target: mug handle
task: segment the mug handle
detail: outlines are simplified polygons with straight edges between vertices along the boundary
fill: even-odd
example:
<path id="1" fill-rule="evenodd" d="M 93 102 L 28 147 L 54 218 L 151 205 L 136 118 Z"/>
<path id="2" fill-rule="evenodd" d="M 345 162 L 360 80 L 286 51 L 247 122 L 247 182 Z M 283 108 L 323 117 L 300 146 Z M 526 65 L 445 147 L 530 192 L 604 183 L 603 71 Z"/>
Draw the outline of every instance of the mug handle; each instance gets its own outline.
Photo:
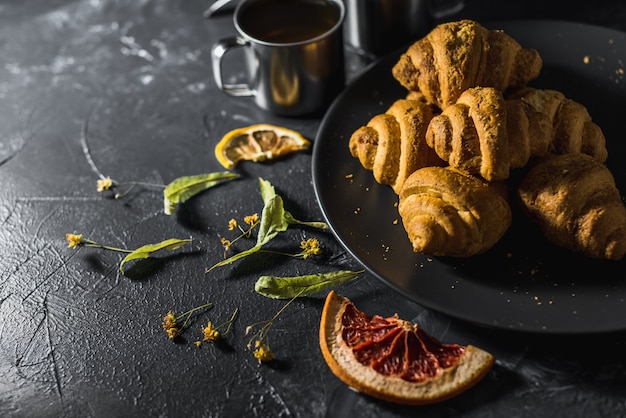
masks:
<path id="1" fill-rule="evenodd" d="M 444 18 L 450 15 L 458 12 L 462 10 L 465 6 L 464 0 L 449 0 L 447 1 L 443 1 L 439 8 L 433 4 L 432 11 L 432 17 L 436 19 Z M 435 0 L 433 3 L 437 3 Z"/>
<path id="2" fill-rule="evenodd" d="M 212 65 L 215 82 L 220 90 L 227 94 L 237 97 L 251 96 L 255 95 L 254 90 L 250 88 L 249 84 L 227 84 L 223 82 L 222 69 L 222 60 L 226 53 L 235 49 L 247 46 L 248 42 L 244 39 L 236 36 L 221 39 L 212 47 Z"/>

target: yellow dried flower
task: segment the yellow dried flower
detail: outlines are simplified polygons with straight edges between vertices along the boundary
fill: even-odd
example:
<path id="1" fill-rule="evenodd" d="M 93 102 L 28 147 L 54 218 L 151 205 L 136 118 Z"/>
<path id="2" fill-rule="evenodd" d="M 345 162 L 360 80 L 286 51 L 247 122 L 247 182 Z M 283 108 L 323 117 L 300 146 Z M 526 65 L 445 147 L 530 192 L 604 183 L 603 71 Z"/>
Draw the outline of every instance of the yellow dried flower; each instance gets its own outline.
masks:
<path id="1" fill-rule="evenodd" d="M 166 329 L 166 331 L 170 339 L 175 339 L 179 334 L 179 329 L 176 327 L 173 327 Z"/>
<path id="2" fill-rule="evenodd" d="M 318 255 L 321 253 L 321 249 L 319 245 L 319 241 L 315 238 L 311 238 L 302 241 L 300 248 L 303 250 L 302 255 L 304 259 L 305 259 L 311 256 Z"/>
<path id="3" fill-rule="evenodd" d="M 106 190 L 108 190 L 113 186 L 113 182 L 111 178 L 109 177 L 105 177 L 107 178 L 97 180 L 97 190 L 98 192 L 102 192 Z"/>
<path id="4" fill-rule="evenodd" d="M 177 317 L 172 310 L 168 311 L 169 312 L 162 317 L 162 326 L 168 335 L 170 339 L 175 339 L 186 327 L 189 320 L 193 314 L 199 310 L 211 307 L 213 303 L 208 303 L 203 305 L 196 307 L 182 314 Z M 179 325 L 178 321 L 184 318 L 185 319 L 182 323 L 182 325 Z"/>
<path id="5" fill-rule="evenodd" d="M 260 340 L 256 340 L 255 344 L 254 357 L 258 360 L 259 364 L 270 361 L 274 358 L 274 354 L 271 351 L 267 345 Z"/>
<path id="6" fill-rule="evenodd" d="M 215 342 L 219 340 L 221 338 L 221 334 L 220 333 L 217 329 L 213 327 L 211 322 L 209 320 L 206 327 L 202 327 L 202 331 L 204 336 L 203 341 L 211 342 Z"/>
<path id="7" fill-rule="evenodd" d="M 82 243 L 82 234 L 73 234 L 67 233 L 66 235 L 66 239 L 68 243 L 68 247 L 71 248 L 75 248 L 79 247 Z"/>
<path id="8" fill-rule="evenodd" d="M 259 220 L 258 214 L 254 213 L 256 214 L 245 216 L 244 218 L 244 222 L 249 225 L 251 226 L 256 224 Z"/>
<path id="9" fill-rule="evenodd" d="M 202 341 L 195 341 L 195 343 L 194 343 L 197 347 L 201 347 L 202 343 Z"/>
<path id="10" fill-rule="evenodd" d="M 229 250 L 232 244 L 232 242 L 231 241 L 227 239 L 222 237 L 221 239 L 221 243 L 225 250 Z"/>
<path id="11" fill-rule="evenodd" d="M 234 218 L 229 220 L 228 227 L 229 230 L 234 230 L 238 225 L 237 221 Z"/>
<path id="12" fill-rule="evenodd" d="M 170 310 L 167 314 L 163 317 L 162 322 L 163 329 L 167 330 L 173 328 L 175 328 L 177 325 L 176 317 L 173 311 Z"/>

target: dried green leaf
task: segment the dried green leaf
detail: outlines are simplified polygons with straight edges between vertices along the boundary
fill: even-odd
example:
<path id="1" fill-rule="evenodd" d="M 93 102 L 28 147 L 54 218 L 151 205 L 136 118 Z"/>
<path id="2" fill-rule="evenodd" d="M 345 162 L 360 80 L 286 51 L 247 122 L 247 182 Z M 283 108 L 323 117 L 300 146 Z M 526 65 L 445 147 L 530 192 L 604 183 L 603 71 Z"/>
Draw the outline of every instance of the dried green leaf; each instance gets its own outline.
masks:
<path id="1" fill-rule="evenodd" d="M 122 274 L 124 274 L 123 268 L 124 264 L 132 260 L 139 259 L 145 259 L 155 252 L 162 250 L 172 251 L 177 249 L 190 242 L 191 242 L 191 239 L 176 239 L 172 238 L 155 244 L 151 244 L 145 245 L 134 250 L 127 255 L 122 261 L 119 266 L 119 269 Z"/>
<path id="2" fill-rule="evenodd" d="M 226 171 L 224 172 L 218 172 L 189 176 L 180 177 L 168 184 L 164 190 L 164 210 L 165 214 L 170 215 L 174 213 L 179 203 L 183 203 L 190 198 L 207 189 L 215 186 L 223 182 L 237 178 L 240 175 Z"/>
<path id="3" fill-rule="evenodd" d="M 282 198 L 277 195 L 275 195 L 266 202 L 263 208 L 257 238 L 257 245 L 266 243 L 276 236 L 277 232 L 282 232 L 287 230 L 288 226 L 284 216 L 284 206 Z"/>
<path id="4" fill-rule="evenodd" d="M 335 272 L 289 277 L 261 276 L 257 281 L 255 285 L 255 291 L 260 294 L 267 297 L 277 299 L 290 299 L 295 297 L 311 295 L 322 291 L 348 282 L 358 277 L 363 271 L 357 271 L 341 270 Z"/>
<path id="5" fill-rule="evenodd" d="M 262 221 L 265 221 L 265 225 L 262 224 L 259 230 L 259 241 L 264 240 L 265 234 L 274 231 L 282 232 L 286 230 L 289 225 L 303 225 L 320 229 L 329 229 L 328 225 L 324 222 L 310 221 L 302 221 L 297 219 L 288 211 L 284 210 L 284 203 L 281 197 L 276 194 L 274 186 L 269 182 L 261 178 L 260 181 L 260 190 L 265 205 L 262 218 Z"/>
<path id="6" fill-rule="evenodd" d="M 208 273 L 215 268 L 230 264 L 240 259 L 255 253 L 261 249 L 262 245 L 255 245 L 255 246 L 247 250 L 242 251 L 213 265 L 213 266 L 209 268 L 204 272 Z"/>
<path id="7" fill-rule="evenodd" d="M 260 179 L 260 188 L 262 197 L 264 202 L 264 206 L 262 211 L 256 245 L 249 249 L 236 254 L 215 264 L 206 270 L 207 273 L 218 267 L 230 264 L 240 259 L 257 252 L 280 232 L 286 230 L 288 225 L 284 219 L 284 211 L 282 198 L 275 194 L 274 187 L 267 181 Z"/>
<path id="8" fill-rule="evenodd" d="M 293 224 L 302 225 L 325 230 L 329 229 L 328 224 L 324 222 L 314 221 L 301 221 L 293 217 L 291 213 L 285 210 L 284 215 L 285 221 L 289 224 Z"/>
<path id="9" fill-rule="evenodd" d="M 264 178 L 259 178 L 260 188 L 260 192 L 265 206 L 269 200 L 276 196 L 276 194 L 274 186 L 268 181 L 263 179 Z"/>
<path id="10" fill-rule="evenodd" d="M 260 191 L 264 204 L 260 220 L 259 228 L 257 234 L 257 241 L 254 247 L 234 255 L 214 265 L 206 270 L 207 273 L 217 267 L 229 264 L 244 257 L 259 251 L 262 247 L 278 235 L 278 233 L 286 231 L 290 224 L 302 224 L 324 229 L 328 228 L 327 224 L 320 222 L 304 222 L 296 220 L 290 213 L 284 210 L 284 203 L 281 197 L 276 194 L 274 186 L 269 182 L 260 177 Z"/>

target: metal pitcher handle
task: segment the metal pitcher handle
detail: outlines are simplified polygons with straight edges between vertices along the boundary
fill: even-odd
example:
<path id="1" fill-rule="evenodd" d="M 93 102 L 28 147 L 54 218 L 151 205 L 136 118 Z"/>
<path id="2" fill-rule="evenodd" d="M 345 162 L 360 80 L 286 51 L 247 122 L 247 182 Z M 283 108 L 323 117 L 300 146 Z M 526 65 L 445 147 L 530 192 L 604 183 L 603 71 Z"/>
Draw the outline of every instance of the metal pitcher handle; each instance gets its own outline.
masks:
<path id="1" fill-rule="evenodd" d="M 220 89 L 227 94 L 238 97 L 251 96 L 256 94 L 249 84 L 227 84 L 223 82 L 222 67 L 222 60 L 226 53 L 235 49 L 247 46 L 248 42 L 244 39 L 236 36 L 221 39 L 212 47 L 212 65 L 215 82 Z"/>
<path id="2" fill-rule="evenodd" d="M 464 0 L 448 0 L 446 1 L 442 1 L 440 5 L 436 5 L 437 1 L 433 1 L 432 14 L 433 18 L 438 19 L 444 18 L 460 11 L 466 6 Z"/>

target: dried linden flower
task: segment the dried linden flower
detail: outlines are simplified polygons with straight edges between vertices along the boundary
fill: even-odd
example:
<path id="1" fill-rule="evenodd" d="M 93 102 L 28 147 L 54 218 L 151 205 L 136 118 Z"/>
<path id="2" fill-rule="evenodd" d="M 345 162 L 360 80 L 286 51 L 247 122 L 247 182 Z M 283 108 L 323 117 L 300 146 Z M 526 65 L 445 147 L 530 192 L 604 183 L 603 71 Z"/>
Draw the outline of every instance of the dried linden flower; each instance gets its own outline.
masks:
<path id="1" fill-rule="evenodd" d="M 305 259 L 312 256 L 321 254 L 321 249 L 319 245 L 319 241 L 315 238 L 311 238 L 303 241 L 302 240 L 300 248 L 303 250 L 303 258 Z"/>
<path id="2" fill-rule="evenodd" d="M 179 335 L 179 331 L 180 331 L 177 327 L 174 327 L 166 329 L 167 334 L 170 339 L 174 339 Z"/>
<path id="3" fill-rule="evenodd" d="M 217 329 L 213 327 L 211 322 L 209 320 L 206 327 L 202 327 L 203 336 L 203 341 L 211 342 L 215 342 L 219 340 L 221 338 L 221 334 L 220 333 Z"/>
<path id="4" fill-rule="evenodd" d="M 229 250 L 232 244 L 232 242 L 231 241 L 227 239 L 222 237 L 221 239 L 221 243 L 225 250 Z"/>
<path id="5" fill-rule="evenodd" d="M 173 328 L 177 326 L 176 319 L 174 312 L 170 310 L 163 318 L 162 323 L 163 329 L 167 330 L 171 328 Z"/>
<path id="6" fill-rule="evenodd" d="M 255 214 L 244 217 L 244 222 L 249 225 L 251 226 L 254 225 L 259 222 L 259 219 L 258 214 L 255 213 Z"/>
<path id="7" fill-rule="evenodd" d="M 106 190 L 108 190 L 113 186 L 113 182 L 111 178 L 109 177 L 105 177 L 107 178 L 97 180 L 97 190 L 98 192 L 102 192 Z"/>
<path id="8" fill-rule="evenodd" d="M 179 336 L 181 332 L 185 329 L 188 322 L 193 314 L 199 310 L 209 308 L 212 306 L 212 303 L 208 303 L 203 305 L 196 307 L 178 316 L 171 310 L 166 314 L 162 317 L 162 326 L 168 335 L 170 339 L 174 339 Z M 179 325 L 179 321 L 184 318 L 182 325 Z"/>
<path id="9" fill-rule="evenodd" d="M 259 364 L 270 361 L 274 358 L 274 354 L 271 351 L 267 345 L 260 340 L 256 340 L 255 345 L 256 349 L 254 351 L 254 357 L 258 360 Z"/>
<path id="10" fill-rule="evenodd" d="M 229 220 L 228 227 L 229 230 L 234 230 L 238 225 L 237 221 L 234 218 Z"/>
<path id="11" fill-rule="evenodd" d="M 82 243 L 82 234 L 73 234 L 67 233 L 66 235 L 66 239 L 68 243 L 68 247 L 71 248 L 75 248 L 79 247 Z"/>

